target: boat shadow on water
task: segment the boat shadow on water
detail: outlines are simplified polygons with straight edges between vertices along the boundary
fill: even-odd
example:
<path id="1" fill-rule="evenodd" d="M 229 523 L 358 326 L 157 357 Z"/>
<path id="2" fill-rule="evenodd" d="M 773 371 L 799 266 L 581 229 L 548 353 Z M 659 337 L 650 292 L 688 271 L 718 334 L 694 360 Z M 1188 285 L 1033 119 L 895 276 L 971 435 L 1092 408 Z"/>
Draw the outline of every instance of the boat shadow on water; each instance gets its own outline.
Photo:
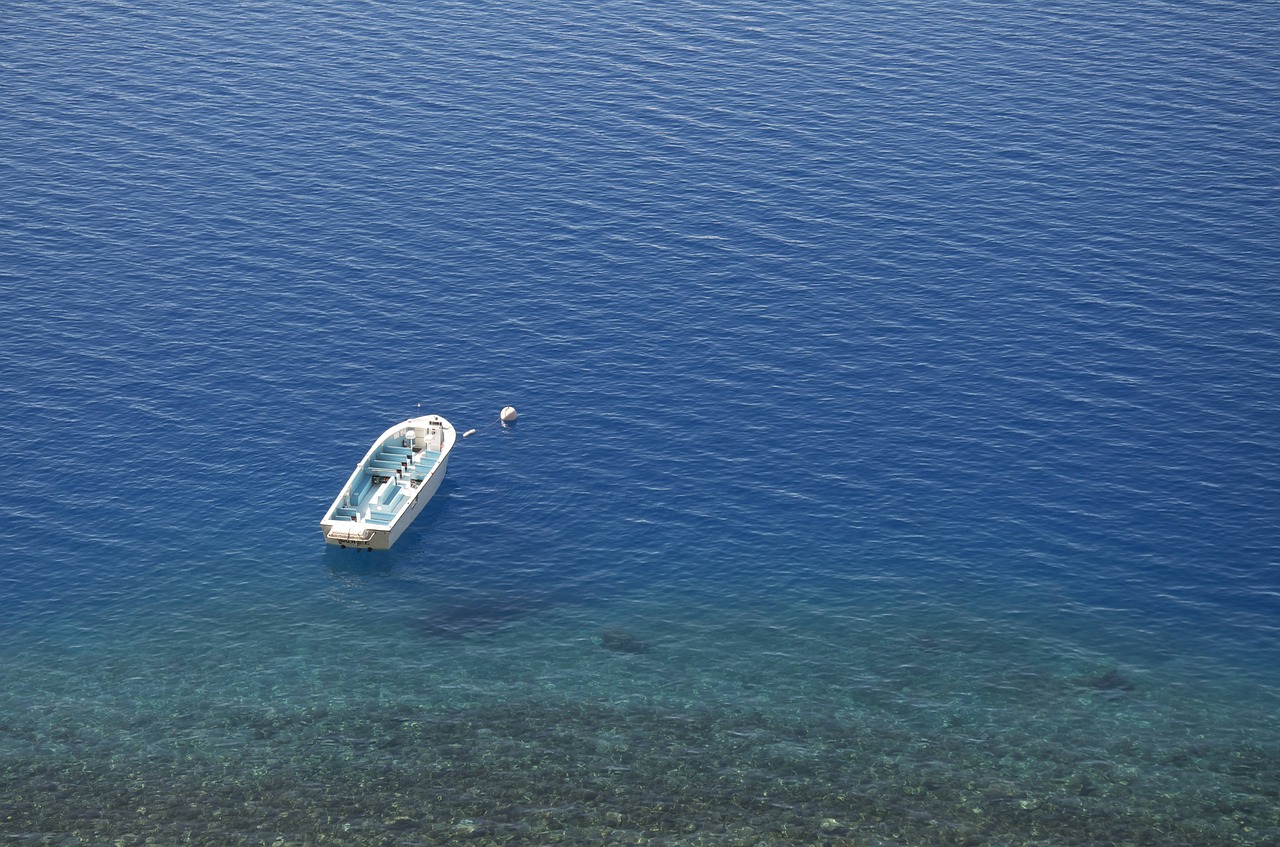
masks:
<path id="1" fill-rule="evenodd" d="M 418 631 L 428 637 L 454 640 L 496 633 L 538 613 L 546 608 L 545 601 L 539 598 L 515 598 L 505 595 L 479 595 L 434 604 L 420 615 L 416 622 Z"/>
<path id="2" fill-rule="evenodd" d="M 601 587 L 579 573 L 560 573 L 550 576 L 544 568 L 529 576 L 529 563 L 518 564 L 503 556 L 461 555 L 446 541 L 441 543 L 453 553 L 444 550 L 436 533 L 447 525 L 456 505 L 449 496 L 453 483 L 446 479 L 438 495 L 393 549 L 369 551 L 325 545 L 322 563 L 337 589 L 335 596 L 344 605 L 359 606 L 378 616 L 399 619 L 407 629 L 429 638 L 453 640 L 490 635 L 561 607 L 591 605 L 599 598 Z"/>
<path id="3" fill-rule="evenodd" d="M 372 550 L 326 544 L 322 550 L 322 565 L 331 576 L 339 579 L 384 576 L 416 567 L 422 562 L 425 554 L 421 548 L 422 538 L 430 534 L 435 527 L 446 519 L 450 511 L 449 493 L 452 487 L 451 481 L 446 480 L 433 500 L 405 532 L 399 544 L 388 550 Z"/>
<path id="4" fill-rule="evenodd" d="M 488 569 L 483 574 L 467 569 L 432 570 L 424 573 L 421 556 L 407 549 L 401 554 L 395 550 L 366 552 L 328 546 L 324 556 L 326 569 L 334 581 L 339 602 L 363 608 L 376 615 L 399 618 L 406 628 L 428 638 L 454 640 L 493 634 L 561 606 L 582 604 L 585 600 L 582 586 L 534 584 Z"/>

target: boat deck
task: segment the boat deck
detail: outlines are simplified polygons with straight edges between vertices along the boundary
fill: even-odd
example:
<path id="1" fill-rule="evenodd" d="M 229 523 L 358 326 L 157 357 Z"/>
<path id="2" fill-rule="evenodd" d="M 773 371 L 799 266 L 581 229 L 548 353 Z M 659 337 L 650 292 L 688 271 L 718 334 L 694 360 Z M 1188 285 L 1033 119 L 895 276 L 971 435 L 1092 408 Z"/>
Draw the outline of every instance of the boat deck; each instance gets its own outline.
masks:
<path id="1" fill-rule="evenodd" d="M 441 453 L 428 450 L 414 450 L 407 446 L 383 443 L 368 462 L 361 466 L 357 479 L 349 493 L 334 510 L 331 517 L 336 520 L 355 520 L 361 518 L 370 523 L 387 525 L 393 521 L 397 511 L 437 465 Z"/>

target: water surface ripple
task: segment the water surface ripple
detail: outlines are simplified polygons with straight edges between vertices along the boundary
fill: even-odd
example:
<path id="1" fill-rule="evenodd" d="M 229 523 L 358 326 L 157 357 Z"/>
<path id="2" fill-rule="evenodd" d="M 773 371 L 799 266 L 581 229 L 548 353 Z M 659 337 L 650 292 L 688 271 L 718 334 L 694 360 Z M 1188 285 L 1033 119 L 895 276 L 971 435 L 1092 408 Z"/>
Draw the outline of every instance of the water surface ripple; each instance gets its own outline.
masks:
<path id="1" fill-rule="evenodd" d="M 1232 0 L 862 2 L 443 2 L 87 0 L 72 7 L 18 0 L 0 13 L 0 461 L 6 469 L 0 568 L 0 834 L 15 843 L 776 845 L 1271 844 L 1280 841 L 1280 678 L 1279 244 L 1280 13 Z M 478 434 L 460 443 L 442 491 L 391 553 L 364 557 L 323 549 L 317 520 L 370 438 L 421 405 Z M 505 404 L 522 410 L 515 427 L 496 422 Z"/>

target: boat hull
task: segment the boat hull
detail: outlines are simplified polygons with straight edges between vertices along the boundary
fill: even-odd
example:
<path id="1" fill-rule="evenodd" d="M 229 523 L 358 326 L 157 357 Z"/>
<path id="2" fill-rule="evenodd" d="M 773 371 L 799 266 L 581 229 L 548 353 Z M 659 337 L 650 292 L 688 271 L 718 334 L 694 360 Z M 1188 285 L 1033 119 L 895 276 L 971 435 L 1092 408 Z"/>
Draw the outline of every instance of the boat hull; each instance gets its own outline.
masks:
<path id="1" fill-rule="evenodd" d="M 345 548 L 386 551 L 392 547 L 422 511 L 438 490 L 444 478 L 456 435 L 448 421 L 435 414 L 403 421 L 385 431 L 364 456 L 319 524 L 326 543 Z"/>

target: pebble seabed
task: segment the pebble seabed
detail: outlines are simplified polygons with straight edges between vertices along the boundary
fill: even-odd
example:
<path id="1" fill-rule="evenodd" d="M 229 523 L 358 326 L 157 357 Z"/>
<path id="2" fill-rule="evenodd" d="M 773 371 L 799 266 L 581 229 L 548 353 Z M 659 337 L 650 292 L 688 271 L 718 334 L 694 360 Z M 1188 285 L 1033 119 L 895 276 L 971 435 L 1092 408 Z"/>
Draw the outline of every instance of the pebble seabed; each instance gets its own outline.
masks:
<path id="1" fill-rule="evenodd" d="M 419 844 L 866 845 L 1258 845 L 1280 843 L 1280 743 L 1229 720 L 1232 705 L 1185 696 L 1173 670 L 1118 670 L 1077 651 L 1054 659 L 1049 645 L 997 643 L 987 636 L 886 636 L 877 644 L 782 636 L 767 620 L 753 626 L 586 628 L 571 621 L 533 647 L 527 625 L 446 640 L 423 637 L 413 648 L 432 657 L 409 672 L 378 666 L 372 647 L 358 682 L 344 664 L 360 657 L 327 655 L 304 638 L 278 638 L 273 649 L 245 644 L 236 661 L 216 669 L 195 656 L 180 677 L 156 675 L 173 657 L 141 659 L 121 646 L 101 645 L 74 658 L 29 657 L 28 686 L 9 681 L 0 702 L 0 841 L 6 844 L 409 845 Z M 1275 704 L 1269 694 L 1253 704 L 1263 711 Z"/>

